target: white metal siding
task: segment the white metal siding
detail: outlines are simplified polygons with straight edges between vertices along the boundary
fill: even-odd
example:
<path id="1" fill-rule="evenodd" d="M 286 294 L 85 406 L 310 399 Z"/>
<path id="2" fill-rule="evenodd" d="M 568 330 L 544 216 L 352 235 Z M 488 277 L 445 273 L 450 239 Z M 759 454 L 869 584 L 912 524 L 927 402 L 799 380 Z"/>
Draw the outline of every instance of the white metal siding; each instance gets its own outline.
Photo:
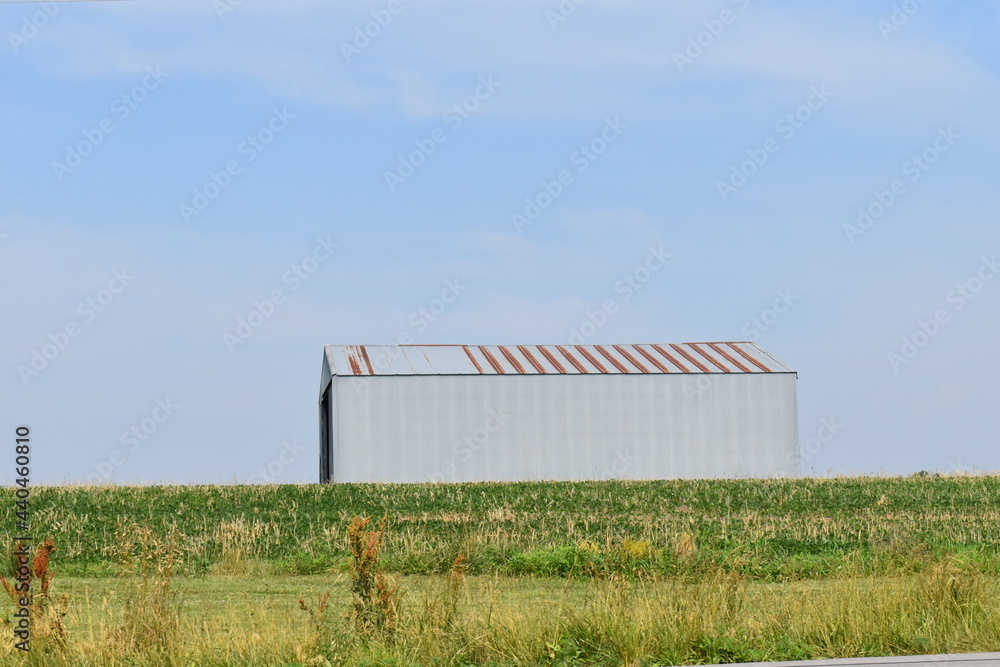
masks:
<path id="1" fill-rule="evenodd" d="M 333 482 L 374 482 L 583 480 L 621 477 L 636 479 L 795 476 L 799 474 L 796 392 L 796 375 L 791 373 L 697 375 L 497 375 L 333 377 L 335 402 L 331 428 Z M 502 420 L 503 424 L 492 432 L 487 428 Z"/>

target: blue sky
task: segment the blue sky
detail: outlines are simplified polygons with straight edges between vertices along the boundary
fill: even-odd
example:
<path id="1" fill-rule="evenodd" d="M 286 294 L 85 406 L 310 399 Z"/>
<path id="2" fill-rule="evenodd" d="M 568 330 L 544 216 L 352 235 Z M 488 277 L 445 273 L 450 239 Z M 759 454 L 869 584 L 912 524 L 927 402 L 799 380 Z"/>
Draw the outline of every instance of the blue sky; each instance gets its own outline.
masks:
<path id="1" fill-rule="evenodd" d="M 0 329 L 2 433 L 28 423 L 34 431 L 33 477 L 38 481 L 219 482 L 266 479 L 311 482 L 316 476 L 316 401 L 323 343 L 388 343 L 404 332 L 420 343 L 562 343 L 610 298 L 620 306 L 586 341 L 592 343 L 754 340 L 799 373 L 800 428 L 806 474 L 1000 469 L 1000 360 L 995 343 L 1000 317 L 998 195 L 1000 3 L 933 0 L 821 3 L 751 0 L 700 2 L 529 0 L 325 3 L 317 0 L 138 0 L 129 2 L 0 5 Z M 671 258 L 630 296 L 615 288 L 656 250 Z M 461 294 L 431 321 L 425 315 L 450 282 Z M 240 318 L 261 323 L 236 345 Z"/>

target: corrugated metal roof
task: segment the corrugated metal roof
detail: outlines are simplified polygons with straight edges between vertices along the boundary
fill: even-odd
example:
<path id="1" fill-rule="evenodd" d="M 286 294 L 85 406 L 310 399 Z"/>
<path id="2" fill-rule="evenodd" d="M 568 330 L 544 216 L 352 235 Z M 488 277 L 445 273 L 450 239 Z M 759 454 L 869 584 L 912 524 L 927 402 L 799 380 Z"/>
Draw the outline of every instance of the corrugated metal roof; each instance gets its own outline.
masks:
<path id="1" fill-rule="evenodd" d="M 740 373 L 794 373 L 753 342 L 713 342 L 708 343 L 611 345 L 527 345 L 505 346 L 443 345 L 326 345 L 327 356 L 334 374 L 362 376 L 383 375 L 465 375 L 613 374 Z"/>

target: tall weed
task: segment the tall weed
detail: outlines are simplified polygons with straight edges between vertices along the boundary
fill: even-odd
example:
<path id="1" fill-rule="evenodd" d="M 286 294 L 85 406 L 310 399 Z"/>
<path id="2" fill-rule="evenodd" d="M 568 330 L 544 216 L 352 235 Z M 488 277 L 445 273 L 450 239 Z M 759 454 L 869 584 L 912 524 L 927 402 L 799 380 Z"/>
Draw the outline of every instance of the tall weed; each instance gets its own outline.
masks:
<path id="1" fill-rule="evenodd" d="M 108 549 L 109 554 L 119 563 L 122 572 L 120 594 L 123 612 L 121 625 L 109 636 L 109 642 L 117 647 L 124 655 L 153 656 L 168 660 L 176 653 L 181 619 L 182 601 L 172 584 L 184 552 L 180 535 L 174 531 L 161 535 L 148 526 L 121 521 L 116 529 L 114 542 Z"/>

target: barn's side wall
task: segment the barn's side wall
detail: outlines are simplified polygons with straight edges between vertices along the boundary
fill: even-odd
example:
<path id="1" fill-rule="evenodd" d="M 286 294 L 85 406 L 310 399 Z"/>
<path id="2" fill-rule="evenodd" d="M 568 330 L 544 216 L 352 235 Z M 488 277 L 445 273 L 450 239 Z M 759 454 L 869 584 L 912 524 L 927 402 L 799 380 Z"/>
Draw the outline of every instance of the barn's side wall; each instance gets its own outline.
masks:
<path id="1" fill-rule="evenodd" d="M 334 376 L 335 394 L 332 461 L 334 482 L 494 481 L 694 478 L 798 476 L 799 462 L 795 373 L 781 374 L 639 375 L 382 376 L 362 379 Z"/>

